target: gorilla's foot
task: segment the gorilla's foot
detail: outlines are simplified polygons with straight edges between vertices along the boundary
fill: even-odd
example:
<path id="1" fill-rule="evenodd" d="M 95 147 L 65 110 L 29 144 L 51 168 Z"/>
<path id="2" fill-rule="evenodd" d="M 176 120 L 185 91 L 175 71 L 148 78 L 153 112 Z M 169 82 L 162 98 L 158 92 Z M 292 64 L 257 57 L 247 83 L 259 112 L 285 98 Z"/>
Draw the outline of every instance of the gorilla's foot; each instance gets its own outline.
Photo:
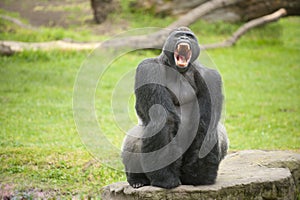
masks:
<path id="1" fill-rule="evenodd" d="M 147 185 L 151 185 L 150 184 L 149 180 L 144 179 L 140 179 L 138 180 L 133 180 L 129 181 L 129 184 L 134 188 L 139 188 Z"/>
<path id="2" fill-rule="evenodd" d="M 195 175 L 195 173 L 193 176 L 189 175 L 184 174 L 186 175 L 181 176 L 181 181 L 183 185 L 210 185 L 215 184 L 217 175 L 216 173 L 214 174 L 209 174 L 211 175 L 205 174 L 199 174 Z"/>
<path id="3" fill-rule="evenodd" d="M 127 171 L 126 176 L 127 174 L 127 180 L 130 185 L 134 188 L 138 188 L 148 185 L 150 185 L 150 181 L 149 180 L 145 175 L 146 174 L 140 173 L 128 173 Z"/>
<path id="4" fill-rule="evenodd" d="M 139 188 L 144 186 L 146 184 L 142 183 L 133 183 L 131 186 L 134 188 Z"/>
<path id="5" fill-rule="evenodd" d="M 179 186 L 180 184 L 181 186 L 181 182 L 179 178 L 167 178 L 169 179 L 161 180 L 155 180 L 151 181 L 151 185 L 154 186 L 163 188 L 167 189 L 171 189 Z"/>

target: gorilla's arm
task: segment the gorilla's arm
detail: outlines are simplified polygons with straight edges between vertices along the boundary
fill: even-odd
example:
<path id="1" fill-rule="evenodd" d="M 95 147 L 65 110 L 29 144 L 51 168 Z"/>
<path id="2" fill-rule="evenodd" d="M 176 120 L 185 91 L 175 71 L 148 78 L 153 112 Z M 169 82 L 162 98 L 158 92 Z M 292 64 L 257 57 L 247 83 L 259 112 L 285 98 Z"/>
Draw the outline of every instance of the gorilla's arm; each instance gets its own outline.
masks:
<path id="1" fill-rule="evenodd" d="M 136 73 L 136 78 L 135 82 L 136 108 L 137 113 L 143 123 L 144 129 L 141 149 L 142 153 L 152 152 L 161 148 L 168 144 L 176 134 L 179 126 L 180 119 L 177 113 L 176 108 L 172 100 L 171 95 L 166 87 L 164 82 L 165 78 L 164 69 L 159 64 L 156 59 L 149 59 L 142 62 L 138 67 Z M 180 184 L 178 173 L 179 173 L 179 166 L 176 162 L 166 167 L 156 171 L 148 173 L 146 173 L 151 182 L 151 185 L 167 188 L 175 187 Z M 157 107 L 156 111 L 151 112 L 151 107 Z M 142 165 L 148 165 L 143 159 L 142 160 Z M 157 162 L 155 159 L 150 162 Z M 159 108 L 156 104 L 160 105 Z"/>
<path id="2" fill-rule="evenodd" d="M 204 67 L 203 67 L 199 64 L 195 66 L 197 71 L 195 74 L 195 80 L 198 90 L 198 98 L 207 98 L 207 101 L 210 101 L 210 107 L 208 111 L 205 113 L 211 113 L 211 123 L 213 123 L 213 127 L 216 127 L 221 117 L 223 101 L 224 98 L 222 92 L 222 81 L 221 76 L 217 70 L 211 69 Z"/>
<path id="3" fill-rule="evenodd" d="M 156 118 L 162 118 L 161 114 L 165 116 L 166 124 L 175 126 L 172 131 L 169 127 L 168 132 L 163 135 L 159 134 L 164 138 L 158 142 L 158 144 L 171 141 L 170 140 L 176 133 L 176 129 L 180 120 L 178 115 L 170 93 L 168 89 L 165 86 L 164 80 L 165 78 L 164 70 L 155 59 L 147 59 L 141 63 L 138 67 L 136 73 L 135 82 L 136 110 L 138 115 L 143 123 L 143 126 L 158 126 L 163 121 Z M 155 105 L 160 105 L 161 107 L 155 110 L 156 112 L 151 115 L 150 108 Z M 148 135 L 143 135 L 148 138 L 149 134 L 154 135 L 156 133 L 147 133 Z M 155 143 L 156 146 L 153 148 L 161 148 Z M 164 141 L 166 137 L 169 141 Z M 168 131 L 163 129 L 160 131 Z M 150 137 L 149 139 L 155 139 Z M 150 151 L 155 149 L 149 149 Z M 164 110 L 163 113 L 162 106 Z M 171 133 L 175 132 L 174 134 Z M 147 139 L 144 140 L 147 141 Z"/>
<path id="4" fill-rule="evenodd" d="M 217 163 L 225 156 L 227 149 L 228 144 L 226 131 L 224 127 L 220 121 L 222 112 L 223 100 L 224 98 L 222 92 L 222 79 L 218 71 L 216 70 L 203 67 L 201 65 L 197 65 L 196 69 L 197 71 L 195 74 L 195 80 L 198 90 L 198 102 L 205 102 L 200 109 L 201 121 L 205 121 L 206 127 L 203 128 L 207 131 L 208 136 L 204 142 L 200 151 L 199 157 L 204 149 L 213 150 L 209 153 L 213 156 Z M 216 144 L 213 149 L 213 146 L 209 147 L 210 144 Z M 204 152 L 205 155 L 208 152 Z"/>

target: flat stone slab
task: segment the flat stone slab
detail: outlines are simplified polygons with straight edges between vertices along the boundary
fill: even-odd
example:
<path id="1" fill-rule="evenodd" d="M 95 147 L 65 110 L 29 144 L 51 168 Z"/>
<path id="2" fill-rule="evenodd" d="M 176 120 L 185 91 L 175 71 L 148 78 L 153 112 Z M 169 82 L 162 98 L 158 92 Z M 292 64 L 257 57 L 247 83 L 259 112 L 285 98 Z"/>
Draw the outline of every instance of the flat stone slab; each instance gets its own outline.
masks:
<path id="1" fill-rule="evenodd" d="M 134 199 L 138 200 L 142 199 L 161 200 L 188 200 L 233 199 L 253 199 L 258 200 L 289 199 L 297 199 L 297 195 L 300 199 L 300 154 L 284 151 L 273 151 L 247 150 L 229 154 L 221 163 L 216 184 L 207 186 L 198 186 L 182 185 L 176 188 L 170 190 L 151 186 L 147 186 L 136 189 L 132 188 L 127 182 L 119 182 L 103 187 L 102 200 L 129 200 Z"/>

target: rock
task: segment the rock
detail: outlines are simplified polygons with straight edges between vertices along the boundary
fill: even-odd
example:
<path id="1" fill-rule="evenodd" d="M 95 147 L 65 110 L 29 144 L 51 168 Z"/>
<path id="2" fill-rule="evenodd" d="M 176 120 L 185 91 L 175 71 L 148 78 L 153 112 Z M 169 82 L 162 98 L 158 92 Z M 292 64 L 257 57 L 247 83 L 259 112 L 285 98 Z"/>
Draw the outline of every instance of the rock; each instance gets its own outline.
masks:
<path id="1" fill-rule="evenodd" d="M 222 162 L 220 166 L 219 173 L 216 184 L 207 186 L 198 186 L 182 185 L 176 188 L 170 190 L 149 186 L 142 187 L 138 189 L 134 189 L 125 182 L 119 182 L 103 187 L 102 199 L 122 200 L 137 199 L 165 200 L 169 199 L 176 200 L 186 200 L 233 199 L 251 199 L 255 200 L 288 199 L 295 199 L 300 197 L 300 154 L 284 151 L 273 151 L 247 150 L 229 154 Z"/>

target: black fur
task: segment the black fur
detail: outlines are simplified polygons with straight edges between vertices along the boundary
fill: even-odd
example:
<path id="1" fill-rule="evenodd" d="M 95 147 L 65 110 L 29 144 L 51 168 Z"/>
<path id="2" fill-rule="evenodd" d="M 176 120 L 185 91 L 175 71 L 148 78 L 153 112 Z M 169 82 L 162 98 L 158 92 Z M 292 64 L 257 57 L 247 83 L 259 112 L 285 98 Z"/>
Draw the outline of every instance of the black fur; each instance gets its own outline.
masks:
<path id="1" fill-rule="evenodd" d="M 194 34 L 188 28 L 179 28 L 170 34 L 159 57 L 142 61 L 139 65 L 136 72 L 136 87 L 135 91 L 136 99 L 136 111 L 142 123 L 138 131 L 143 138 L 138 138 L 131 136 L 127 136 L 123 144 L 123 162 L 125 166 L 127 178 L 130 185 L 136 188 L 146 185 L 151 185 L 166 188 L 174 188 L 181 184 L 198 185 L 215 183 L 219 164 L 226 153 L 228 144 L 225 129 L 220 130 L 220 120 L 222 109 L 223 98 L 221 77 L 217 71 L 203 67 L 196 61 L 200 51 L 197 40 Z M 188 83 L 193 89 L 196 95 L 199 108 L 199 123 L 196 135 L 192 141 L 191 145 L 185 151 L 179 143 L 175 150 L 182 156 L 165 167 L 150 172 L 146 170 L 139 173 L 133 173 L 131 166 L 137 166 L 145 170 L 150 162 L 158 162 L 154 160 L 149 161 L 141 155 L 128 156 L 125 152 L 144 153 L 152 152 L 160 149 L 171 142 L 176 135 L 181 121 L 181 112 L 177 109 L 181 106 L 180 101 L 167 85 L 171 84 L 165 76 L 169 73 L 164 69 L 164 65 L 178 71 L 184 76 Z M 187 42 L 190 46 L 192 51 L 192 56 L 188 66 L 184 68 L 176 66 L 174 59 L 174 50 L 179 41 Z M 218 138 L 215 144 L 203 158 L 199 157 L 199 153 L 201 146 L 208 131 L 212 138 Z M 150 108 L 155 105 L 161 105 L 164 109 L 164 113 L 156 113 L 156 117 L 151 116 Z M 159 130 L 157 134 L 151 136 L 151 130 L 156 128 Z M 186 138 L 189 139 L 189 132 L 186 132 Z M 193 119 L 188 119 L 190 123 L 194 123 Z M 161 128 L 157 128 L 162 124 L 160 123 L 164 122 Z M 170 152 L 169 156 L 176 152 Z M 169 155 L 157 155 L 159 156 L 167 156 Z M 144 85 L 141 82 L 148 83 Z M 209 124 L 211 124 L 211 128 L 209 129 Z M 219 134 L 223 134 L 222 138 Z"/>

